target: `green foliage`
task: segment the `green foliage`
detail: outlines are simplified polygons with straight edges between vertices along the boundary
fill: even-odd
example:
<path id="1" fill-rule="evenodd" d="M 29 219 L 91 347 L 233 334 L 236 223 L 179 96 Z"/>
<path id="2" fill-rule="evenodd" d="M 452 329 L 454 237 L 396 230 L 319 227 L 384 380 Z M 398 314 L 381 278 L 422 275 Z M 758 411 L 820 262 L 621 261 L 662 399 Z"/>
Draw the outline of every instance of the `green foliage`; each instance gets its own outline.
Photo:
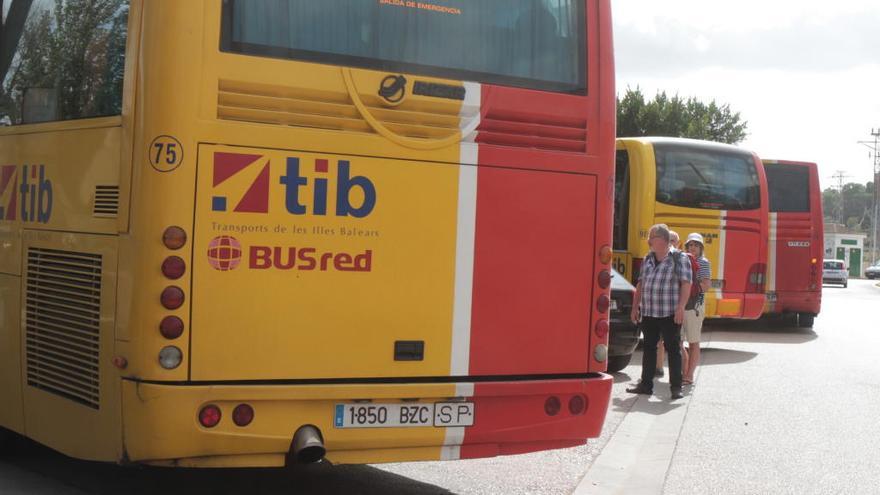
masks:
<path id="1" fill-rule="evenodd" d="M 733 112 L 728 104 L 720 105 L 713 100 L 708 105 L 692 97 L 685 99 L 677 95 L 670 97 L 664 92 L 657 93 L 652 101 L 647 101 L 638 87 L 634 90 L 628 88 L 622 99 L 618 97 L 617 126 L 617 136 L 622 137 L 657 136 L 692 138 L 734 144 L 741 142 L 747 135 L 747 121 L 743 121 L 739 112 Z"/>
<path id="2" fill-rule="evenodd" d="M 824 189 L 822 196 L 825 221 L 846 225 L 848 228 L 868 233 L 872 227 L 874 203 L 873 205 L 874 182 L 869 182 L 865 184 L 848 183 L 843 186 L 842 191 L 832 188 Z"/>

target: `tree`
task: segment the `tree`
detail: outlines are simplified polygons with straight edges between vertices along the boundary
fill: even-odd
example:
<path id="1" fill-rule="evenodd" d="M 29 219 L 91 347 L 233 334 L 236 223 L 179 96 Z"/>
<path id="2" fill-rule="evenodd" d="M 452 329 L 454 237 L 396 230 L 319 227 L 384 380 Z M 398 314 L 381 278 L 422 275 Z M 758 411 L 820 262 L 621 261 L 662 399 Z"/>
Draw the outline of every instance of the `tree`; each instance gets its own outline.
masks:
<path id="1" fill-rule="evenodd" d="M 657 93 L 652 101 L 647 101 L 638 86 L 635 90 L 628 88 L 622 99 L 618 98 L 618 110 L 617 135 L 621 137 L 658 136 L 692 138 L 732 144 L 740 143 L 747 135 L 747 121 L 743 121 L 739 112 L 733 112 L 728 104 L 720 105 L 713 100 L 708 105 L 692 97 L 685 99 L 677 95 L 669 97 L 665 91 Z"/>
<path id="2" fill-rule="evenodd" d="M 874 183 L 869 181 L 865 184 L 847 183 L 839 190 L 835 188 L 828 188 L 824 190 L 822 196 L 824 213 L 826 221 L 842 224 L 851 229 L 866 232 L 870 231 L 872 225 L 874 209 L 873 197 L 874 189 Z"/>

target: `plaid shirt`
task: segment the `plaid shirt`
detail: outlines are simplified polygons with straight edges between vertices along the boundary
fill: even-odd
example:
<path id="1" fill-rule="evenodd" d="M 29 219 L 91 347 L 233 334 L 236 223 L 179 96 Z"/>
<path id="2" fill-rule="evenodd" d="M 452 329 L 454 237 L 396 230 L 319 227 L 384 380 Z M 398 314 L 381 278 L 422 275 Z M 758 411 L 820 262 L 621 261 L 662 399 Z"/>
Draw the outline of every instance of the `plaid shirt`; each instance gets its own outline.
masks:
<path id="1" fill-rule="evenodd" d="M 680 282 L 692 282 L 691 268 L 684 252 L 677 251 L 668 254 L 664 260 L 658 264 L 654 255 L 647 256 L 642 266 L 639 278 L 641 295 L 640 310 L 643 317 L 665 318 L 674 314 L 679 301 L 680 291 Z M 676 270 L 675 263 L 679 265 Z M 676 280 L 676 271 L 678 275 Z"/>

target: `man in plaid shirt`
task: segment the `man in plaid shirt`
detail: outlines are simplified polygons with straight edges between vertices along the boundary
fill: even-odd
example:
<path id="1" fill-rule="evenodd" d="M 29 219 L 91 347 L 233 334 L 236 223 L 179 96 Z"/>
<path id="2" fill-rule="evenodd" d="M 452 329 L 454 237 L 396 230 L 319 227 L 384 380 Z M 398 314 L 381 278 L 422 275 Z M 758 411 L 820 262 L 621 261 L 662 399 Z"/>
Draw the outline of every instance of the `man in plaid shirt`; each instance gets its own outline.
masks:
<path id="1" fill-rule="evenodd" d="M 643 343 L 642 377 L 639 383 L 626 391 L 632 393 L 651 395 L 653 391 L 653 383 L 656 364 L 656 349 L 661 335 L 668 355 L 670 376 L 671 399 L 678 399 L 682 397 L 682 359 L 680 342 L 681 338 L 680 329 L 692 282 L 691 265 L 685 254 L 679 251 L 669 252 L 670 240 L 669 229 L 664 223 L 651 227 L 648 240 L 651 252 L 643 262 L 633 301 L 631 317 L 634 323 L 638 323 L 641 316 L 640 327 L 644 336 Z"/>

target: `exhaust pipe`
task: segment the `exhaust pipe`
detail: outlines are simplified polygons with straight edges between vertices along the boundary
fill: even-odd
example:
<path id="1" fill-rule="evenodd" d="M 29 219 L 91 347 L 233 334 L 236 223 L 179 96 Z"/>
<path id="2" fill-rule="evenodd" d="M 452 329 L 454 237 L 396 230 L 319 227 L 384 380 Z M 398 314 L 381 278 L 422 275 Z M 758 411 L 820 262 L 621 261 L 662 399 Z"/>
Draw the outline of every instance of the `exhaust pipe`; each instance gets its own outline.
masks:
<path id="1" fill-rule="evenodd" d="M 322 435 L 319 429 L 311 425 L 304 425 L 297 430 L 293 438 L 292 447 L 292 452 L 294 461 L 299 464 L 309 464 L 318 462 L 322 460 L 326 453 Z"/>

